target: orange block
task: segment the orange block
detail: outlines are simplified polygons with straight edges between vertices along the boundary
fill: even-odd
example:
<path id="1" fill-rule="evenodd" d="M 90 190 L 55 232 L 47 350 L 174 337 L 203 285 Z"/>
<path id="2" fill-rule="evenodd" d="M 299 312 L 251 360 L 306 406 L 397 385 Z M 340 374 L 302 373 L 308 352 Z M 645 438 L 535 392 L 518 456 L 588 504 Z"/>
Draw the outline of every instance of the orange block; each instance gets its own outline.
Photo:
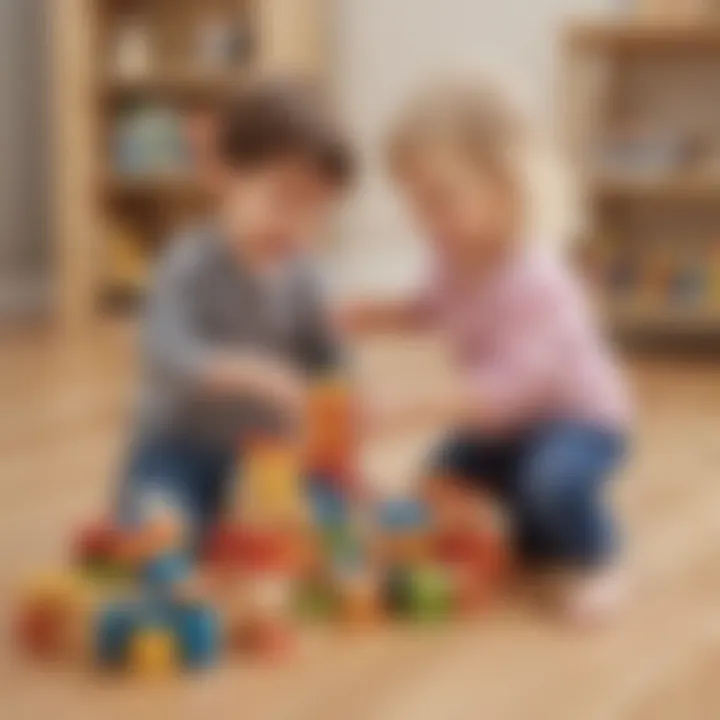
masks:
<path id="1" fill-rule="evenodd" d="M 306 456 L 307 467 L 312 471 L 326 474 L 344 476 L 351 472 L 356 452 L 356 410 L 353 396 L 347 383 L 340 379 L 332 379 L 318 383 L 310 394 L 308 413 L 308 430 Z"/>

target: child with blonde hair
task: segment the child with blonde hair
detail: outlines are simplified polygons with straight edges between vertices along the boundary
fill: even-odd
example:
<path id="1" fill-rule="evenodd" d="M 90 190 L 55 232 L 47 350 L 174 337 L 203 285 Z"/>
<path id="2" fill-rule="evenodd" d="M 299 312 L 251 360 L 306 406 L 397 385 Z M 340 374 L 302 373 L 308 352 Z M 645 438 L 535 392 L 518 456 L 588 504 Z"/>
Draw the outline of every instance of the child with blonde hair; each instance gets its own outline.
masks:
<path id="1" fill-rule="evenodd" d="M 621 593 L 615 528 L 603 494 L 625 451 L 629 420 L 628 400 L 615 361 L 597 329 L 579 285 L 558 251 L 557 241 L 540 242 L 531 229 L 531 201 L 527 170 L 531 146 L 529 132 L 518 110 L 490 84 L 462 82 L 433 87 L 410 103 L 391 134 L 388 150 L 390 170 L 431 248 L 434 272 L 426 290 L 418 296 L 390 302 L 362 301 L 346 309 L 344 323 L 355 332 L 433 325 L 447 343 L 457 367 L 457 385 L 440 397 L 423 397 L 421 392 L 390 413 L 386 406 L 384 421 L 417 418 L 429 411 L 444 418 L 451 432 L 428 467 L 425 488 L 441 513 L 444 502 L 459 491 L 493 492 L 504 503 L 516 532 L 518 554 L 525 560 L 549 563 L 564 569 L 560 605 L 575 621 L 599 620 L 617 606 Z"/>

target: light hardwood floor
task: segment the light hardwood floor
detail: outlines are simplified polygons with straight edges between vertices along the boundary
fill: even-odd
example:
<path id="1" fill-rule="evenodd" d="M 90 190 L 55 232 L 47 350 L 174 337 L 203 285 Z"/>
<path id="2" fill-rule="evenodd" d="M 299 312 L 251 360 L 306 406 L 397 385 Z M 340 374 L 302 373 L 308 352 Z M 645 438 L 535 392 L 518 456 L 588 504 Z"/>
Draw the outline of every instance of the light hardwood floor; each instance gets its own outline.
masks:
<path id="1" fill-rule="evenodd" d="M 31 569 L 61 561 L 72 529 L 104 507 L 122 449 L 124 419 L 130 406 L 134 376 L 131 331 L 109 325 L 73 342 L 38 333 L 0 339 L 0 606 L 4 638 L 0 660 L 0 716 L 9 720 L 130 718 L 246 718 L 250 720 L 476 720 L 714 720 L 720 717 L 720 450 L 720 363 L 634 362 L 631 371 L 640 409 L 634 458 L 615 490 L 626 527 L 629 563 L 637 584 L 634 600 L 622 619 L 607 631 L 586 636 L 568 630 L 513 593 L 480 620 L 436 630 L 386 628 L 364 635 L 317 638 L 296 664 L 272 669 L 240 661 L 228 663 L 205 677 L 152 684 L 102 680 L 79 668 L 40 669 L 17 657 L 7 639 L 9 613 L 17 581 Z M 442 371 L 433 350 L 420 341 L 407 339 L 367 348 L 362 354 L 367 380 L 395 389 L 398 383 L 441 382 Z M 378 442 L 367 453 L 368 473 L 379 486 L 406 483 L 433 429 L 424 434 Z"/>

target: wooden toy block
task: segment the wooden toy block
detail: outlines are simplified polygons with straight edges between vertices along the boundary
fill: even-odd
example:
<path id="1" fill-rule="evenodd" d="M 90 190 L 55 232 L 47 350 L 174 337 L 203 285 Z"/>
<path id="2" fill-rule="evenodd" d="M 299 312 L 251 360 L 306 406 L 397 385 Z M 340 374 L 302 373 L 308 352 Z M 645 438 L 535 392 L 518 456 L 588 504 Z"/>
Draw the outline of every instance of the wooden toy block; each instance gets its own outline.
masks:
<path id="1" fill-rule="evenodd" d="M 308 413 L 308 430 L 305 463 L 311 473 L 340 480 L 350 478 L 354 471 L 354 464 L 357 452 L 357 437 L 355 403 L 348 381 L 342 378 L 332 377 L 317 382 L 312 389 L 309 400 Z"/>
<path id="2" fill-rule="evenodd" d="M 322 528 L 329 528 L 343 526 L 348 522 L 348 499 L 342 489 L 332 485 L 322 480 L 315 480 L 310 483 L 309 494 L 315 524 Z"/>
<path id="3" fill-rule="evenodd" d="M 301 534 L 297 535 L 291 531 L 275 530 L 268 527 L 243 527 L 227 524 L 218 527 L 208 540 L 204 555 L 206 561 L 213 566 L 224 568 L 232 573 L 243 572 L 279 571 L 291 574 L 300 563 L 306 560 L 304 553 L 314 552 L 314 547 L 309 547 L 311 539 Z"/>
<path id="4" fill-rule="evenodd" d="M 426 565 L 421 567 L 407 568 L 395 568 L 388 574 L 386 589 L 386 601 L 391 612 L 399 616 L 419 621 L 435 621 L 447 618 L 453 609 L 453 599 L 455 595 L 452 584 L 452 576 L 440 566 Z"/>
<path id="5" fill-rule="evenodd" d="M 37 578 L 26 590 L 20 601 L 15 623 L 18 642 L 24 649 L 34 655 L 49 658 L 80 659 L 86 656 L 88 647 L 90 619 L 96 603 L 96 594 L 85 578 L 73 571 L 46 573 Z"/>
<path id="6" fill-rule="evenodd" d="M 308 525 L 310 516 L 303 485 L 302 460 L 300 452 L 293 444 L 280 438 L 268 437 L 256 439 L 248 443 L 243 455 L 238 483 L 239 487 L 239 506 L 235 508 L 233 514 L 236 520 L 251 525 L 289 526 L 294 525 Z"/>
<path id="7" fill-rule="evenodd" d="M 55 608 L 29 606 L 21 608 L 18 612 L 15 619 L 15 629 L 16 641 L 23 651 L 34 657 L 48 659 L 54 659 L 62 655 L 62 614 Z"/>
<path id="8" fill-rule="evenodd" d="M 377 515 L 378 536 L 375 542 L 376 552 L 384 563 L 391 565 L 422 562 L 431 555 L 431 531 L 430 516 L 424 504 L 418 501 L 404 498 L 385 502 L 378 508 Z"/>
<path id="9" fill-rule="evenodd" d="M 327 578 L 319 575 L 302 580 L 296 589 L 295 600 L 295 612 L 301 619 L 313 622 L 318 621 L 326 621 L 336 616 L 340 605 L 338 594 Z"/>
<path id="10" fill-rule="evenodd" d="M 354 567 L 363 562 L 366 554 L 363 539 L 355 528 L 349 525 L 328 528 L 321 532 L 322 539 L 326 561 L 334 568 L 341 568 Z"/>
<path id="11" fill-rule="evenodd" d="M 107 561 L 114 557 L 118 543 L 118 536 L 117 532 L 110 523 L 100 522 L 84 527 L 75 539 L 73 546 L 73 557 L 81 563 L 100 560 Z"/>
<path id="12" fill-rule="evenodd" d="M 351 626 L 362 627 L 376 623 L 382 616 L 382 601 L 380 585 L 377 575 L 368 569 L 343 574 L 336 580 L 340 616 L 343 622 Z"/>
<path id="13" fill-rule="evenodd" d="M 118 669 L 125 666 L 128 660 L 128 651 L 131 639 L 139 623 L 139 613 L 136 603 L 124 602 L 113 603 L 101 609 L 97 616 L 95 626 L 95 654 L 96 660 L 101 667 L 109 669 Z"/>
<path id="14" fill-rule="evenodd" d="M 131 673 L 142 676 L 155 676 L 172 674 L 180 669 L 180 653 L 177 642 L 171 629 L 167 627 L 148 627 L 137 631 L 130 639 L 128 647 L 128 667 Z"/>
<path id="15" fill-rule="evenodd" d="M 191 669 L 205 668 L 215 664 L 220 654 L 221 642 L 221 630 L 218 615 L 212 606 L 201 604 L 180 604 L 172 613 L 172 623 L 184 666 Z"/>

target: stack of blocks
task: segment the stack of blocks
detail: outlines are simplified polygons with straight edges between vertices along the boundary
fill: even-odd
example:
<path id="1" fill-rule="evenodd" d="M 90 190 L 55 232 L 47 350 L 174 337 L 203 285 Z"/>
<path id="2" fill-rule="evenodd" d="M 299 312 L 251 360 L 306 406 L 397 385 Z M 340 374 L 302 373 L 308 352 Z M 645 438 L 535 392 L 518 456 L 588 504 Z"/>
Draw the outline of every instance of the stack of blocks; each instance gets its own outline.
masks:
<path id="1" fill-rule="evenodd" d="M 27 590 L 19 605 L 16 626 L 20 645 L 37 657 L 93 659 L 99 667 L 153 675 L 212 666 L 224 649 L 271 658 L 285 657 L 294 649 L 298 622 L 331 621 L 364 628 L 387 617 L 433 622 L 480 608 L 500 581 L 504 564 L 503 539 L 480 515 L 474 527 L 442 528 L 435 524 L 432 511 L 417 499 L 397 499 L 374 504 L 358 502 L 354 495 L 357 449 L 350 385 L 334 378 L 319 384 L 310 402 L 307 441 L 302 448 L 282 437 L 256 437 L 244 444 L 234 495 L 224 520 L 209 534 L 200 553 L 190 549 L 181 518 L 166 507 L 148 515 L 136 528 L 120 530 L 105 522 L 82 531 L 75 544 L 73 569 L 41 578 Z"/>

